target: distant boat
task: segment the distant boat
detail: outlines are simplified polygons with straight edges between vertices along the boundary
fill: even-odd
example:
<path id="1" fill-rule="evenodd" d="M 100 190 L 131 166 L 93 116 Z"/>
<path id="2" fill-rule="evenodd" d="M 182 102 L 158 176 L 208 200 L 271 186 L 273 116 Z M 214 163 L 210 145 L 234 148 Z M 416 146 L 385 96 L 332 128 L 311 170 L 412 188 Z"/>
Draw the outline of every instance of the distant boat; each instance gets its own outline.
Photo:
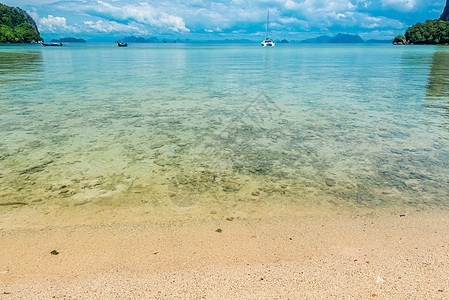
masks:
<path id="1" fill-rule="evenodd" d="M 273 42 L 269 37 L 269 12 L 268 10 L 267 16 L 266 33 L 266 37 L 264 41 L 262 43 L 261 41 L 261 46 L 266 47 L 271 47 L 275 46 L 274 40 Z"/>
<path id="2" fill-rule="evenodd" d="M 118 47 L 127 47 L 127 43 L 119 42 L 117 40 L 116 44 L 117 42 Z"/>
<path id="3" fill-rule="evenodd" d="M 47 43 L 42 43 L 43 46 L 64 46 L 62 45 L 64 44 L 60 43 L 53 42 L 49 44 Z"/>

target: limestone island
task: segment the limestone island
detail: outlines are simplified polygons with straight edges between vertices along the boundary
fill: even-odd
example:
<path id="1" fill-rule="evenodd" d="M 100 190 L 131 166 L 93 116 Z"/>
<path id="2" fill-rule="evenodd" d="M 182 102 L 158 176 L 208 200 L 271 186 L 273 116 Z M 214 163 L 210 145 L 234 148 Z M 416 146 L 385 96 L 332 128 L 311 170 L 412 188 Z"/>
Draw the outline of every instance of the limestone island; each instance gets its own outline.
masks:
<path id="1" fill-rule="evenodd" d="M 428 44 L 433 45 L 439 44 L 448 45 L 449 43 L 449 0 L 447 0 L 446 5 L 442 14 L 439 19 L 433 20 L 428 20 L 424 23 L 418 23 L 408 28 L 404 35 L 399 35 L 394 38 L 393 44 L 398 45 Z"/>
<path id="2" fill-rule="evenodd" d="M 41 37 L 36 24 L 32 17 L 22 9 L 8 6 L 0 3 L 0 43 L 39 43 L 43 41 Z"/>
<path id="3" fill-rule="evenodd" d="M 86 40 L 80 38 L 68 37 L 69 38 L 52 39 L 51 42 L 58 43 L 86 43 Z"/>

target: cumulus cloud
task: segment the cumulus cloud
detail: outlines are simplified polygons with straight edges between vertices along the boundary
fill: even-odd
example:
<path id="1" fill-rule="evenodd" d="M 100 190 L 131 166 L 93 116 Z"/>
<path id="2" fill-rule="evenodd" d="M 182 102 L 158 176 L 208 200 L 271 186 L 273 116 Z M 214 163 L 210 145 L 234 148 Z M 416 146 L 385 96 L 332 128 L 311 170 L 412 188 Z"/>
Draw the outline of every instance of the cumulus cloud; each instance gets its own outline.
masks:
<path id="1" fill-rule="evenodd" d="M 287 0 L 284 5 L 286 9 L 291 10 L 297 9 L 300 8 L 300 4 L 296 2 L 291 0 Z"/>
<path id="2" fill-rule="evenodd" d="M 417 4 L 417 0 L 382 0 L 382 5 L 385 7 L 390 8 L 407 10 L 411 10 L 415 8 Z"/>
<path id="3" fill-rule="evenodd" d="M 67 22 L 65 17 L 61 17 L 50 15 L 47 16 L 39 19 L 39 23 L 41 30 L 45 32 L 45 31 L 54 33 L 57 32 L 79 32 L 78 28 L 74 27 L 76 26 L 71 26 L 67 25 Z"/>
<path id="4" fill-rule="evenodd" d="M 291 33 L 306 32 L 347 32 L 358 33 L 368 29 L 379 32 L 395 30 L 399 33 L 413 22 L 412 18 L 426 9 L 426 13 L 432 12 L 437 18 L 439 14 L 432 11 L 441 4 L 441 11 L 445 1 L 428 3 L 423 0 L 208 0 L 174 0 L 170 1 L 150 0 L 75 0 L 71 1 L 61 1 L 45 6 L 53 9 L 43 21 L 43 29 L 53 32 L 72 29 L 84 31 L 105 33 L 110 32 L 121 32 L 156 35 L 161 34 L 169 34 L 173 35 L 184 34 L 220 35 L 255 35 L 264 31 L 266 14 L 269 9 L 272 32 L 286 38 Z M 432 15 L 415 20 L 417 21 L 432 18 Z M 75 21 L 69 17 L 76 15 Z"/>
<path id="5" fill-rule="evenodd" d="M 116 22 L 127 22 L 132 21 L 150 26 L 154 28 L 176 32 L 187 32 L 191 31 L 187 28 L 183 18 L 176 15 L 170 14 L 161 9 L 144 2 L 136 4 L 131 4 L 119 2 L 117 1 L 109 2 L 98 0 L 97 1 L 85 2 L 76 2 L 69 6 L 59 4 L 59 7 L 63 9 L 75 9 L 81 12 L 101 17 L 106 19 L 110 19 Z"/>
<path id="6" fill-rule="evenodd" d="M 125 24 L 118 23 L 114 21 L 104 20 L 99 20 L 95 22 L 93 21 L 84 21 L 84 31 L 93 31 L 101 33 L 105 33 L 124 32 L 129 33 L 148 34 L 148 32 L 138 24 L 135 23 Z"/>
<path id="7" fill-rule="evenodd" d="M 104 20 L 90 21 L 90 20 L 82 22 L 81 24 L 76 24 L 68 25 L 65 17 L 61 17 L 50 15 L 46 16 L 48 17 L 37 18 L 40 28 L 43 33 L 78 33 L 82 32 L 89 33 L 123 33 L 140 34 L 144 35 L 149 33 L 145 28 L 145 27 L 140 24 L 133 22 L 126 24 L 119 23 L 114 21 Z"/>
<path id="8" fill-rule="evenodd" d="M 400 29 L 404 27 L 403 23 L 399 21 L 390 19 L 383 17 L 378 17 L 364 16 L 361 21 L 360 26 L 363 28 L 388 28 L 388 27 L 396 29 Z"/>
<path id="9" fill-rule="evenodd" d="M 293 5 L 291 0 L 283 1 L 284 5 L 284 10 L 277 12 L 281 15 L 289 14 L 289 17 L 278 17 L 280 23 L 286 25 L 291 24 L 297 29 L 309 30 L 311 28 L 323 29 L 336 28 L 341 28 L 345 29 L 350 28 L 381 28 L 390 27 L 398 29 L 405 27 L 400 21 L 382 16 L 374 16 L 367 12 L 365 12 L 366 8 L 373 4 L 369 1 L 355 0 L 335 0 L 331 1 L 317 0 L 296 0 Z M 290 5 L 298 8 L 292 11 L 285 11 Z M 289 27 L 290 31 L 293 28 Z"/>

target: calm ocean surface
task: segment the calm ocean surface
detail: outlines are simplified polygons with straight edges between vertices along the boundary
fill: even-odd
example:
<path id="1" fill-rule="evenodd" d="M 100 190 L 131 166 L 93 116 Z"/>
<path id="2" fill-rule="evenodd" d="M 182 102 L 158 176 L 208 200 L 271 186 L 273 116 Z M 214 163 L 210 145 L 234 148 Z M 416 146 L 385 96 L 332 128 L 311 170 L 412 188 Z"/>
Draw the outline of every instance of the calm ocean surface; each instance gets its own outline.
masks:
<path id="1" fill-rule="evenodd" d="M 150 219 L 156 215 L 181 218 L 221 214 L 246 216 L 263 212 L 274 215 L 295 215 L 384 208 L 405 208 L 420 209 L 449 206 L 449 47 L 373 45 L 283 45 L 268 49 L 253 45 L 134 44 L 121 49 L 112 44 L 72 45 L 61 47 L 43 47 L 39 45 L 0 45 L 0 211 L 36 210 L 43 213 L 55 209 L 98 211 L 126 209 L 136 214 L 145 214 Z"/>

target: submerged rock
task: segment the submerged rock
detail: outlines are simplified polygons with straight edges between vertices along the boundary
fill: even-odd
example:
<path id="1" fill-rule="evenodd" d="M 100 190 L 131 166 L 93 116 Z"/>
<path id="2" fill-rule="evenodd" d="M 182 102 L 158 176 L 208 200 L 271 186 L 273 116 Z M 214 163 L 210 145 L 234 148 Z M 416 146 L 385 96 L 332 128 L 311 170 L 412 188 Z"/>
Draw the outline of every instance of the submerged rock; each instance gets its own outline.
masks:
<path id="1" fill-rule="evenodd" d="M 13 206 L 17 205 L 19 206 L 28 205 L 28 203 L 22 202 L 7 202 L 5 203 L 0 203 L 0 206 Z"/>
<path id="2" fill-rule="evenodd" d="M 336 181 L 332 179 L 326 179 L 325 182 L 327 186 L 331 187 L 336 185 Z"/>
<path id="3" fill-rule="evenodd" d="M 164 147 L 164 144 L 160 143 L 152 145 L 151 144 L 150 149 L 156 149 Z"/>
<path id="4" fill-rule="evenodd" d="M 31 174 L 43 171 L 45 167 L 53 163 L 54 162 L 53 160 L 49 160 L 49 161 L 44 162 L 40 164 L 26 169 L 20 172 L 21 175 L 27 174 Z"/>

